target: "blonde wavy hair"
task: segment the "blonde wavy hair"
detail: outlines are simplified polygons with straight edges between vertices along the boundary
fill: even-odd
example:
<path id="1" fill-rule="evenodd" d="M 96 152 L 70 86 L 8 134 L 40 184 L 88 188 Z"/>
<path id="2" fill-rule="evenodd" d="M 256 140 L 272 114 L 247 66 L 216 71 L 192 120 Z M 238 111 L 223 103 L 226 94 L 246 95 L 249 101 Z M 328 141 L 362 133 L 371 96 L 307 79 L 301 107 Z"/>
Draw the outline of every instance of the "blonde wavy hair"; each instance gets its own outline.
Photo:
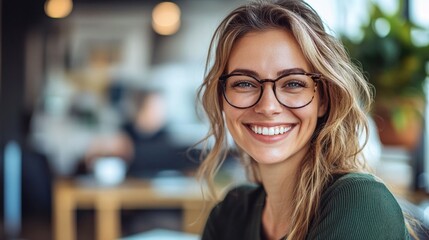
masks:
<path id="1" fill-rule="evenodd" d="M 321 195 L 324 189 L 335 174 L 363 171 L 365 167 L 361 157 L 362 146 L 358 143 L 359 134 L 365 133 L 368 137 L 367 114 L 373 101 L 372 90 L 358 67 L 352 63 L 342 44 L 334 37 L 327 33 L 319 16 L 309 5 L 302 1 L 296 0 L 281 0 L 277 1 L 260 1 L 250 2 L 237 8 L 224 18 L 214 33 L 208 55 L 204 82 L 200 87 L 198 93 L 205 111 L 210 122 L 210 131 L 202 141 L 214 140 L 213 144 L 207 147 L 203 153 L 203 159 L 198 172 L 198 176 L 213 184 L 213 179 L 229 151 L 226 136 L 226 129 L 222 114 L 222 94 L 218 78 L 224 74 L 231 50 L 238 39 L 250 32 L 263 31 L 270 29 L 282 29 L 293 34 L 313 72 L 321 73 L 323 77 L 321 84 L 320 96 L 328 102 L 328 110 L 324 117 L 319 119 L 317 127 L 310 144 L 310 150 L 299 169 L 298 176 L 298 182 L 294 190 L 295 200 L 293 208 L 292 227 L 288 235 L 288 239 L 304 239 L 308 231 L 309 224 L 316 215 Z M 256 162 L 242 150 L 238 149 L 250 180 L 261 183 Z"/>

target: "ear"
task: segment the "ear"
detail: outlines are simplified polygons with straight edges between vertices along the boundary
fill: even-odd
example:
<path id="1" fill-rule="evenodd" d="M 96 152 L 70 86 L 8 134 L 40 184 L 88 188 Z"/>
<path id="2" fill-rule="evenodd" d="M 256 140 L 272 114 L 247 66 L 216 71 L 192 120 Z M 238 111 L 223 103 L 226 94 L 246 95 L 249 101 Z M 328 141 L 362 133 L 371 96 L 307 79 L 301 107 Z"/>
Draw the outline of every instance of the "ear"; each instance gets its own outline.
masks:
<path id="1" fill-rule="evenodd" d="M 327 89 L 325 85 L 324 84 L 320 84 L 319 96 L 319 100 L 318 113 L 317 113 L 319 118 L 324 116 L 327 113 L 329 104 L 329 95 L 326 89 Z"/>
<path id="2" fill-rule="evenodd" d="M 323 117 L 326 113 L 328 108 L 327 105 L 328 107 L 328 102 L 326 98 L 322 98 L 320 102 L 319 101 L 318 112 L 318 117 Z"/>

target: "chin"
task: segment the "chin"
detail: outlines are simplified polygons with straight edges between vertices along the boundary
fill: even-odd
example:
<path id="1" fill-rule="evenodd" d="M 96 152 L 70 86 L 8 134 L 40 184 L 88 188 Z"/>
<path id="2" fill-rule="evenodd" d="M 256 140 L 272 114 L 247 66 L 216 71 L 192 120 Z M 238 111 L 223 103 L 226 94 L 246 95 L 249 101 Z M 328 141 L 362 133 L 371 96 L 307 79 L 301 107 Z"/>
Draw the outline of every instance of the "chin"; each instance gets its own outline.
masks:
<path id="1" fill-rule="evenodd" d="M 280 163 L 286 160 L 287 158 L 283 156 L 285 155 L 273 155 L 264 153 L 262 154 L 253 154 L 251 155 L 256 162 L 262 164 L 273 164 Z"/>

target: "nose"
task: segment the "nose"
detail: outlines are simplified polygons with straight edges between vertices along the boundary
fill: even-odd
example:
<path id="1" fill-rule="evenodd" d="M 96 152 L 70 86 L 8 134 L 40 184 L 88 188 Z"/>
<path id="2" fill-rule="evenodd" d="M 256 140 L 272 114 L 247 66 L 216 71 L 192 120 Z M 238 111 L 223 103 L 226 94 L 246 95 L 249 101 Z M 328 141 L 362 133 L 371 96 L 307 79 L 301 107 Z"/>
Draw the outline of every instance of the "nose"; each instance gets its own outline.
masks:
<path id="1" fill-rule="evenodd" d="M 277 99 L 274 92 L 274 85 L 266 83 L 264 89 L 263 87 L 262 95 L 259 101 L 255 106 L 254 111 L 255 109 L 255 112 L 263 114 L 268 116 L 277 114 L 281 112 L 283 108 L 283 107 Z"/>

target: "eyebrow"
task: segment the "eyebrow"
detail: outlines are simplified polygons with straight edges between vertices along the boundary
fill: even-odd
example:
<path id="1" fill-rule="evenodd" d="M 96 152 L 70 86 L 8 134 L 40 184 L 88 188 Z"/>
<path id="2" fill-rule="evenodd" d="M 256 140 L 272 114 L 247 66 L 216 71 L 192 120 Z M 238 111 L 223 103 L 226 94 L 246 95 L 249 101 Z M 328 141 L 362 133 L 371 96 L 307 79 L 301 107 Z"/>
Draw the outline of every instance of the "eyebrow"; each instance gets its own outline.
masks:
<path id="1" fill-rule="evenodd" d="M 228 74 L 237 74 L 237 73 L 249 75 L 254 76 L 259 78 L 260 76 L 258 73 L 252 70 L 248 69 L 244 69 L 238 68 L 239 69 L 235 69 L 231 72 Z M 277 72 L 277 76 L 279 76 L 294 73 L 303 73 L 307 72 L 303 69 L 301 68 L 292 68 L 288 69 L 284 69 Z"/>

